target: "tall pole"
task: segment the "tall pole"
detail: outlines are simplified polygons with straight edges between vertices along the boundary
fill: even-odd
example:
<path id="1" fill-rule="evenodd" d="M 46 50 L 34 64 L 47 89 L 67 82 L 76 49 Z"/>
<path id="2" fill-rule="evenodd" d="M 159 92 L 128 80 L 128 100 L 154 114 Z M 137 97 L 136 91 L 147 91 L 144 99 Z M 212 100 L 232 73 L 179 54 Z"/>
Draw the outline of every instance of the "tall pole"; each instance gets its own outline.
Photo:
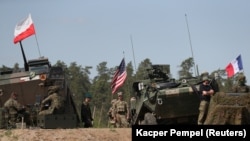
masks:
<path id="1" fill-rule="evenodd" d="M 132 47 L 133 57 L 135 69 L 135 75 L 137 70 L 136 67 L 135 57 L 133 45 L 132 35 L 130 35 L 131 45 Z M 137 79 L 137 78 L 136 77 L 136 79 Z"/>
<path id="2" fill-rule="evenodd" d="M 25 71 L 28 71 L 28 65 L 25 54 L 23 48 L 21 41 L 19 41 L 21 49 L 24 62 L 24 65 Z"/>
<path id="3" fill-rule="evenodd" d="M 36 34 L 35 35 L 35 36 L 38 48 L 39 54 L 40 58 L 41 56 L 40 50 L 39 46 Z"/>
<path id="4" fill-rule="evenodd" d="M 185 17 L 188 31 L 189 39 L 191 51 L 194 64 L 194 68 L 195 76 L 197 76 L 196 71 L 196 66 L 194 57 L 193 52 L 192 46 L 190 33 L 189 28 L 187 17 L 186 13 L 185 16 Z"/>

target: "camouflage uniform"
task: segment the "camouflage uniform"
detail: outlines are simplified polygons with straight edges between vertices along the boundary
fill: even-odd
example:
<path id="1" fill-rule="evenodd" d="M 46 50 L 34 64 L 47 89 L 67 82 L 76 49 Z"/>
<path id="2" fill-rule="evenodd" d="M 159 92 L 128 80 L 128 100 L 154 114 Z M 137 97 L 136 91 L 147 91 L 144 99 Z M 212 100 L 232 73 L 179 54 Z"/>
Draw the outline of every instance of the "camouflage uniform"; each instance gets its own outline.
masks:
<path id="1" fill-rule="evenodd" d="M 64 107 L 64 101 L 62 97 L 58 94 L 59 88 L 58 86 L 50 86 L 48 89 L 48 94 L 49 96 L 44 99 L 41 104 L 42 104 L 41 110 L 42 109 L 39 113 L 39 115 L 57 114 L 59 114 L 63 113 Z M 43 107 L 49 102 L 50 102 L 50 105 L 48 109 L 44 110 L 43 111 Z"/>
<path id="2" fill-rule="evenodd" d="M 120 128 L 124 128 L 128 127 L 129 123 L 128 125 L 129 113 L 129 107 L 127 103 L 127 102 L 122 100 L 122 92 L 119 92 L 118 95 L 119 98 L 118 98 L 117 102 L 114 103 L 113 110 L 114 108 L 113 115 L 116 117 L 114 118 L 116 122 L 116 127 Z"/>
<path id="3" fill-rule="evenodd" d="M 21 105 L 17 100 L 17 94 L 13 92 L 12 91 L 11 97 L 4 103 L 5 115 L 6 122 L 12 126 L 15 126 L 15 124 L 17 121 L 17 116 L 19 111 L 22 110 L 22 106 Z"/>
<path id="4" fill-rule="evenodd" d="M 114 105 L 117 100 L 118 99 L 113 99 L 111 102 L 111 106 L 108 112 L 109 122 L 111 125 L 111 127 L 116 127 L 116 122 L 115 122 L 113 113 L 114 109 L 113 110 L 114 106 Z"/>
<path id="5" fill-rule="evenodd" d="M 249 87 L 245 84 L 246 82 L 246 78 L 243 74 L 239 74 L 239 76 L 237 78 L 238 83 L 234 86 L 233 87 L 233 92 L 238 93 L 242 93 L 249 92 Z"/>

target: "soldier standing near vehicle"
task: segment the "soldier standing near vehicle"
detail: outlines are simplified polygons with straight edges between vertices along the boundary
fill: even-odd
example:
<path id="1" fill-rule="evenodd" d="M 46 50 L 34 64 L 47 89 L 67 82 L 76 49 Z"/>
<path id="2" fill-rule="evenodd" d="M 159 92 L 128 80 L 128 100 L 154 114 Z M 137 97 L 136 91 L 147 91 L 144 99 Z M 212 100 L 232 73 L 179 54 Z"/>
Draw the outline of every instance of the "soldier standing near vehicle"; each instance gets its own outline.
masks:
<path id="1" fill-rule="evenodd" d="M 116 127 L 120 128 L 124 128 L 128 127 L 129 113 L 129 107 L 126 101 L 123 100 L 123 94 L 122 92 L 118 92 L 117 95 L 118 95 L 118 99 L 117 102 L 114 103 L 113 111 L 114 119 L 116 122 Z"/>
<path id="2" fill-rule="evenodd" d="M 10 98 L 4 103 L 5 115 L 6 122 L 8 122 L 8 126 L 9 125 L 13 127 L 17 126 L 15 125 L 17 121 L 17 117 L 19 112 L 23 109 L 23 105 L 22 107 L 21 105 L 17 100 L 18 96 L 17 93 L 13 92 L 12 91 Z"/>
<path id="3" fill-rule="evenodd" d="M 108 112 L 109 122 L 111 125 L 111 127 L 116 127 L 116 123 L 114 119 L 114 114 L 113 116 L 114 111 L 113 113 L 114 109 L 113 110 L 114 106 L 114 105 L 117 100 L 118 99 L 113 99 L 111 102 L 111 106 Z"/>
<path id="4" fill-rule="evenodd" d="M 214 93 L 214 91 L 212 87 L 211 88 L 208 76 L 208 73 L 204 73 L 200 76 L 202 76 L 202 84 L 200 84 L 200 101 L 199 112 L 198 121 L 198 125 L 203 125 L 206 119 L 208 111 L 210 101 L 211 97 Z"/>
<path id="5" fill-rule="evenodd" d="M 244 93 L 249 92 L 249 88 L 246 84 L 246 78 L 244 74 L 239 74 L 237 78 L 237 83 L 234 87 L 233 85 L 233 92 L 238 93 Z"/>
<path id="6" fill-rule="evenodd" d="M 86 92 L 84 100 L 81 106 L 81 117 L 83 124 L 84 122 L 84 127 L 86 128 L 93 127 L 92 121 L 93 121 L 92 113 L 90 107 L 90 105 L 89 104 L 92 98 L 91 94 L 87 93 Z"/>
<path id="7" fill-rule="evenodd" d="M 64 112 L 64 101 L 63 97 L 58 94 L 60 88 L 58 87 L 60 86 L 50 86 L 48 89 L 48 97 L 45 98 L 41 103 L 41 111 L 40 109 L 39 115 L 58 114 L 60 114 Z M 49 107 L 47 107 L 46 109 L 47 103 Z"/>

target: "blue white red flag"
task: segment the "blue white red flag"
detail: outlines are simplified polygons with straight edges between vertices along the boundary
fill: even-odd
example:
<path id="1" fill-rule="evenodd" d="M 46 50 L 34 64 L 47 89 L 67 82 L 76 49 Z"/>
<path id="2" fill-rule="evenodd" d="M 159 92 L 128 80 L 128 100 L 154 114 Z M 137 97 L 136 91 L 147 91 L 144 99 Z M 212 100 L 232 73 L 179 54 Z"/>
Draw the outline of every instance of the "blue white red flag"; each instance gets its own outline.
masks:
<path id="1" fill-rule="evenodd" d="M 114 94 L 124 83 L 126 79 L 127 75 L 125 61 L 125 59 L 123 58 L 113 77 L 111 84 L 112 94 Z"/>
<path id="2" fill-rule="evenodd" d="M 241 57 L 241 56 L 240 54 L 237 58 L 232 61 L 227 65 L 225 71 L 226 69 L 227 75 L 229 78 L 233 76 L 237 73 L 241 71 L 243 71 L 243 65 Z"/>

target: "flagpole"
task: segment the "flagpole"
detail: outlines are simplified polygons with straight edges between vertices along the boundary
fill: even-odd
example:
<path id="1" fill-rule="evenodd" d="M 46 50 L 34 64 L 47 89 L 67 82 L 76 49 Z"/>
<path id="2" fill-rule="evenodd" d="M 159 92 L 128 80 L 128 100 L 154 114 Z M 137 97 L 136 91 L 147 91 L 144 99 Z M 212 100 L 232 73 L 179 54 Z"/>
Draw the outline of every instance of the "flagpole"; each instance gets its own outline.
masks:
<path id="1" fill-rule="evenodd" d="M 28 71 L 28 65 L 25 54 L 23 48 L 21 41 L 19 41 L 19 42 L 21 49 L 24 62 L 24 65 L 25 71 Z"/>
<path id="2" fill-rule="evenodd" d="M 131 45 L 132 47 L 133 57 L 135 69 L 135 78 L 136 76 L 136 70 L 137 72 L 136 66 L 135 57 L 133 45 L 132 35 L 130 35 Z M 137 79 L 137 78 L 136 77 L 136 79 Z"/>
<path id="3" fill-rule="evenodd" d="M 40 58 L 41 56 L 40 50 L 39 46 L 36 34 L 35 35 L 36 41 L 39 53 Z"/>

